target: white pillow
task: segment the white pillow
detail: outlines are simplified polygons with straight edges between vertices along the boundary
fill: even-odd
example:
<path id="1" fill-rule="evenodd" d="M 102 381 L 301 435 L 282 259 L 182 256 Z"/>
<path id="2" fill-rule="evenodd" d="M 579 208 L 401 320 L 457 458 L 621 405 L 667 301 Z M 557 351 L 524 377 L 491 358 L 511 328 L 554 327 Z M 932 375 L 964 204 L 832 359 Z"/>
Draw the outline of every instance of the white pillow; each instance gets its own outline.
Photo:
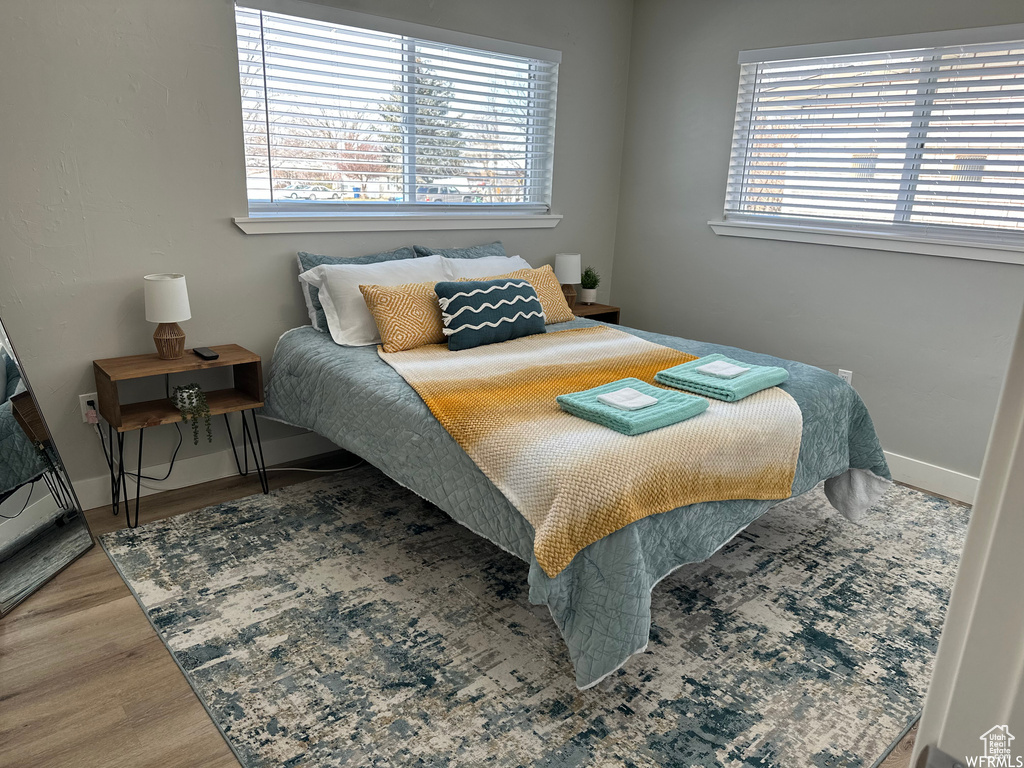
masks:
<path id="1" fill-rule="evenodd" d="M 332 338 L 337 344 L 347 346 L 363 346 L 380 343 L 381 339 L 375 322 L 359 289 L 359 285 L 381 285 L 388 286 L 431 281 L 439 282 L 449 279 L 442 264 L 442 256 L 433 256 L 361 265 L 322 265 L 300 274 L 300 280 L 317 287 Z"/>
<path id="2" fill-rule="evenodd" d="M 456 280 L 464 278 L 484 278 L 503 274 L 522 269 L 532 269 L 532 265 L 517 255 L 508 257 L 494 256 L 471 259 L 454 259 L 441 257 L 449 280 Z"/>

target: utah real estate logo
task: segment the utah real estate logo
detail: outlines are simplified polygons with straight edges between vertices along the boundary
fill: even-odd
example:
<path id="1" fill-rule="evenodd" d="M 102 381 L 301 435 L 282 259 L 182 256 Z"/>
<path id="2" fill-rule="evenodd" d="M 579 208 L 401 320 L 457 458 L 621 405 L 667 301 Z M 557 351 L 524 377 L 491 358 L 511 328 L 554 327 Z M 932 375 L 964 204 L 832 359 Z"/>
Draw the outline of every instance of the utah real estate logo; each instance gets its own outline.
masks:
<path id="1" fill-rule="evenodd" d="M 1015 738 L 1009 731 L 1007 725 L 997 725 L 987 731 L 979 737 L 984 743 L 983 755 L 977 756 L 966 756 L 967 767 L 975 768 L 1024 768 L 1024 759 L 1021 755 L 1013 756 L 1011 743 Z"/>

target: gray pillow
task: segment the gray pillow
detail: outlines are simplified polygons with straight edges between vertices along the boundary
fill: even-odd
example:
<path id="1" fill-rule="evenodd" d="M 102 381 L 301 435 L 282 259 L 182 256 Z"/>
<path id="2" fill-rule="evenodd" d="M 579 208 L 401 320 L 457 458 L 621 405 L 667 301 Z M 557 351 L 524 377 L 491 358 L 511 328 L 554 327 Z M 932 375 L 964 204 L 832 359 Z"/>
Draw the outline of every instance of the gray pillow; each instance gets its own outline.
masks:
<path id="1" fill-rule="evenodd" d="M 443 249 L 417 245 L 413 246 L 417 256 L 440 255 L 447 258 L 456 259 L 473 259 L 491 256 L 499 256 L 503 257 L 507 255 L 503 245 L 499 240 L 491 243 L 462 248 Z"/>
<path id="2" fill-rule="evenodd" d="M 402 259 L 412 259 L 418 255 L 412 247 L 407 246 L 392 251 L 353 257 L 326 256 L 304 252 L 298 252 L 297 256 L 298 266 L 300 274 L 321 265 L 348 264 L 371 264 Z M 307 306 L 307 310 L 313 327 L 320 332 L 328 332 L 326 317 L 321 303 L 318 297 L 319 289 L 300 280 Z"/>

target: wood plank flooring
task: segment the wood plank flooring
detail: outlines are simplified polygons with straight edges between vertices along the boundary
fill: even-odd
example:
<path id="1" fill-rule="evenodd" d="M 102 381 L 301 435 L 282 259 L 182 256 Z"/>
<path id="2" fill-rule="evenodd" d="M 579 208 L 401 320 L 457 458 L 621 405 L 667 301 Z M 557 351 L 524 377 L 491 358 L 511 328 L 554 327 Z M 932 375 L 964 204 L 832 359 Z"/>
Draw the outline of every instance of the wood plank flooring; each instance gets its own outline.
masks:
<path id="1" fill-rule="evenodd" d="M 879 766 L 879 768 L 910 768 L 911 760 L 919 725 L 919 720 L 904 737 L 893 749 L 892 751 Z"/>
<path id="2" fill-rule="evenodd" d="M 0 622 L 0 768 L 238 768 L 239 764 L 102 549 L 96 545 Z M 143 498 L 140 519 L 143 523 L 260 492 L 256 476 L 233 477 Z M 107 506 L 86 512 L 94 536 L 123 526 L 123 518 L 112 516 Z M 914 732 L 909 733 L 880 768 L 908 768 Z M 353 457 L 339 452 L 301 463 L 312 468 L 348 466 Z M 272 489 L 313 478 L 303 472 L 272 472 L 269 476 Z"/>
<path id="3" fill-rule="evenodd" d="M 43 768 L 238 768 L 238 762 L 98 543 L 0 622 L 0 766 Z M 260 492 L 255 474 L 245 478 L 233 477 L 144 497 L 139 515 L 142 523 Z M 114 517 L 107 506 L 85 513 L 95 536 L 124 526 L 123 517 Z M 355 461 L 349 454 L 337 453 L 300 463 L 311 468 L 343 467 Z M 268 475 L 272 489 L 315 478 L 304 472 L 273 472 Z"/>

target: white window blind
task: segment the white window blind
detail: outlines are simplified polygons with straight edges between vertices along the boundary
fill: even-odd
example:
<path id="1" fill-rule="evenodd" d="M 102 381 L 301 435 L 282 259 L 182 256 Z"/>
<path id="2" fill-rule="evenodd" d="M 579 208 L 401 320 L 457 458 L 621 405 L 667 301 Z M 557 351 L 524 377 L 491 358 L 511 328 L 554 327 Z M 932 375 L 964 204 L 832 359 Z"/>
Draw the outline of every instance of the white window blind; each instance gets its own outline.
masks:
<path id="1" fill-rule="evenodd" d="M 512 53 L 517 44 L 493 41 L 500 50 L 488 50 L 265 10 L 236 7 L 246 171 L 250 215 L 286 213 L 335 214 L 376 212 L 472 212 L 547 213 L 550 201 L 558 62 L 556 51 L 546 59 Z"/>
<path id="2" fill-rule="evenodd" d="M 900 234 L 1024 244 L 1024 42 L 1017 40 L 886 51 L 743 60 L 724 218 L 742 222 L 810 224 L 849 230 L 862 229 Z"/>

